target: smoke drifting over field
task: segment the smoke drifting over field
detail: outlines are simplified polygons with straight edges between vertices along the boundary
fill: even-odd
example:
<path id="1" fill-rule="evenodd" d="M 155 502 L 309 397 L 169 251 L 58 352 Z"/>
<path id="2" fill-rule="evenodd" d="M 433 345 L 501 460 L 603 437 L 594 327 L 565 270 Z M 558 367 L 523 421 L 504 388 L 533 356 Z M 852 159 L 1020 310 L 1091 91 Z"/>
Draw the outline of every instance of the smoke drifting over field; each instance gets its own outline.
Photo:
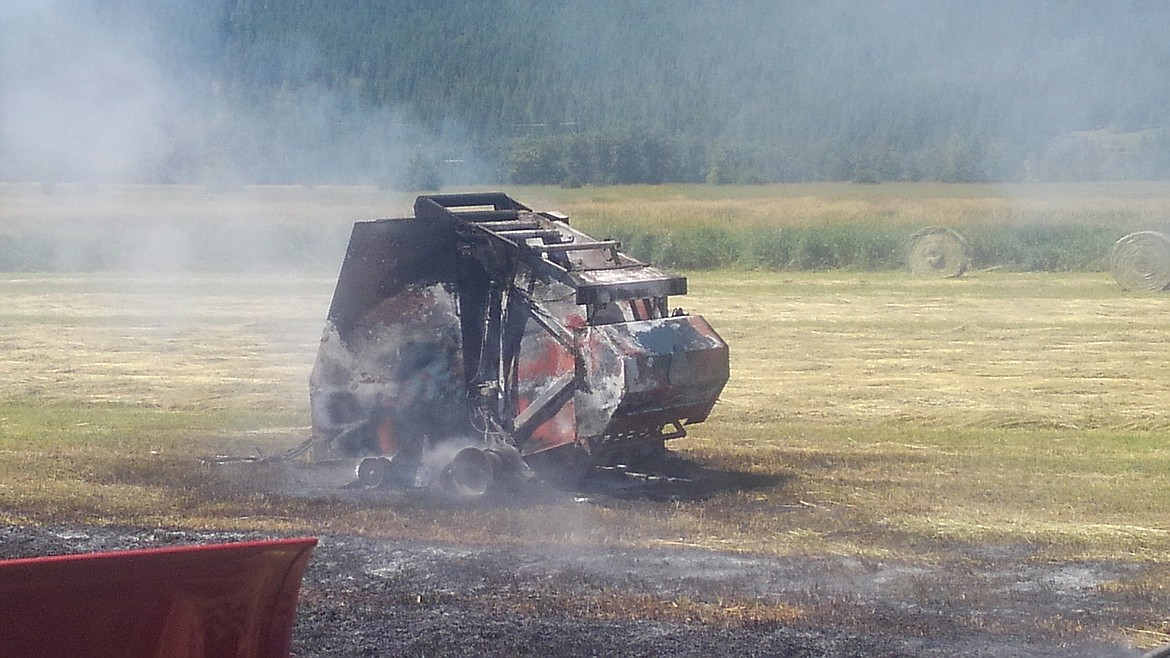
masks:
<path id="1" fill-rule="evenodd" d="M 744 2 L 481 3 L 285 2 L 149 0 L 24 0 L 0 6 L 0 180 L 239 183 L 326 183 L 394 185 L 415 165 L 438 169 L 444 183 L 491 182 L 502 171 L 475 161 L 477 156 L 506 160 L 514 139 L 559 133 L 662 134 L 675 151 L 639 156 L 690 158 L 671 172 L 698 178 L 714 161 L 755 180 L 1065 180 L 1170 177 L 1170 33 L 1170 9 L 1161 3 L 916 1 L 781 3 L 760 0 Z"/>
<path id="2" fill-rule="evenodd" d="M 0 162 L 3 172 L 43 180 L 89 178 L 100 180 L 137 180 L 149 175 L 149 166 L 163 156 L 170 138 L 165 122 L 186 105 L 182 89 L 166 78 L 161 67 L 150 55 L 149 26 L 136 24 L 134 15 L 121 25 L 103 25 L 85 3 L 62 0 L 33 0 L 7 3 L 0 10 Z"/>
<path id="3" fill-rule="evenodd" d="M 223 3 L 205 3 L 77 0 L 24 0 L 0 6 L 0 180 L 42 182 L 203 183 L 224 189 L 247 183 L 331 183 L 391 185 L 400 179 L 411 152 L 430 152 L 432 146 L 392 108 L 358 108 L 350 94 L 318 85 L 269 94 L 228 95 L 224 91 L 216 23 L 207 17 L 226 11 Z M 301 53 L 287 53 L 288 57 L 313 57 L 313 44 L 306 39 Z"/>

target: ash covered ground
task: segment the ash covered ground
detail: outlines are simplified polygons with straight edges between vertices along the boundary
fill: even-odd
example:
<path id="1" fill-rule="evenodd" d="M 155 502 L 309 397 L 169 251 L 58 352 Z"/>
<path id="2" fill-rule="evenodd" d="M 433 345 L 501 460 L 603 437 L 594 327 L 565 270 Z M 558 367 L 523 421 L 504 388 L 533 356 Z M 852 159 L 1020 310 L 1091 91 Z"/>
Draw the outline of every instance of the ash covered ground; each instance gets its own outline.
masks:
<path id="1" fill-rule="evenodd" d="M 782 559 L 691 550 L 561 550 L 553 552 L 511 547 L 475 547 L 404 542 L 349 536 L 322 536 L 304 577 L 293 640 L 295 656 L 605 656 L 721 655 L 814 657 L 977 656 L 1043 657 L 1138 656 L 1142 652 L 1119 641 L 1068 636 L 1068 629 L 1054 626 L 1051 619 L 1086 619 L 1108 624 L 1118 607 L 1093 587 L 1097 579 L 1115 577 L 1116 567 L 1102 564 L 1026 569 L 981 565 L 983 569 L 924 568 L 843 558 Z M 0 552 L 11 557 L 257 539 L 259 535 L 113 527 L 34 528 L 9 526 L 0 531 Z M 764 620 L 748 623 L 676 619 L 647 610 L 623 619 L 607 613 L 583 614 L 565 601 L 599 601 L 599 592 L 610 598 L 633 597 L 644 605 L 681 600 L 699 602 L 725 598 L 786 602 L 801 614 L 789 621 Z M 990 584 L 1000 596 L 967 603 L 963 591 L 986 591 Z"/>
<path id="2" fill-rule="evenodd" d="M 1121 632 L 1140 623 L 1150 601 L 1135 602 L 1104 584 L 1139 576 L 1142 565 L 1104 562 L 1047 563 L 1033 559 L 1029 547 L 972 545 L 952 552 L 958 556 L 946 564 L 866 559 L 850 556 L 781 557 L 722 552 L 685 547 L 655 549 L 437 543 L 334 534 L 321 536 L 304 577 L 293 640 L 294 656 L 611 656 L 852 656 L 1125 657 L 1142 655 Z M 107 526 L 39 527 L 0 528 L 0 556 L 17 557 L 255 539 L 271 535 Z"/>
<path id="3" fill-rule="evenodd" d="M 979 575 L 849 559 L 774 559 L 691 550 L 645 550 L 545 552 L 511 548 L 482 548 L 382 543 L 365 539 L 328 537 L 308 573 L 296 637 L 299 655 L 525 655 L 574 655 L 915 656 L 1132 656 L 1141 653 L 1120 643 L 1061 636 L 1064 629 L 1050 627 L 1052 614 L 1069 619 L 1086 614 L 1107 617 L 1112 606 L 1108 600 L 1094 596 L 1092 583 L 1110 569 L 1102 564 L 1027 573 L 1014 569 Z M 802 614 L 795 620 L 728 623 L 656 618 L 601 619 L 558 611 L 556 603 L 543 610 L 546 601 L 594 599 L 599 592 L 653 602 L 735 600 L 786 602 Z M 1003 598 L 965 605 L 962 594 L 967 585 L 983 591 L 991 580 Z"/>

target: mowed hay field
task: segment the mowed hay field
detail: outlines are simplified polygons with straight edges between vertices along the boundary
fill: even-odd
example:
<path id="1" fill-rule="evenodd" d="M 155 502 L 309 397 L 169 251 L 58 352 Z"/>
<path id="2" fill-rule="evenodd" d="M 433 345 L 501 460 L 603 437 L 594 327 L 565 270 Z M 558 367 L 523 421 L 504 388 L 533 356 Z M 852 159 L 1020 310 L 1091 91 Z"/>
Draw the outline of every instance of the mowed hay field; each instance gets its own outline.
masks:
<path id="1" fill-rule="evenodd" d="M 1029 547 L 1045 559 L 1106 558 L 1161 563 L 1170 556 L 1170 494 L 1163 485 L 1170 462 L 1170 386 L 1167 335 L 1170 295 L 1124 292 L 1103 272 L 1030 273 L 976 270 L 956 280 L 916 279 L 900 271 L 754 271 L 746 269 L 689 272 L 691 293 L 672 304 L 706 316 L 732 347 L 732 379 L 710 420 L 673 445 L 681 454 L 722 473 L 729 485 L 705 498 L 634 502 L 591 496 L 550 496 L 515 506 L 467 507 L 407 496 L 393 505 L 289 494 L 272 470 L 223 469 L 198 458 L 219 454 L 276 454 L 307 437 L 307 382 L 340 255 L 301 270 L 218 272 L 151 271 L 11 272 L 0 275 L 0 470 L 0 518 L 9 523 L 112 523 L 329 532 L 480 542 L 501 541 L 693 546 L 781 554 L 845 554 L 933 560 L 972 542 Z M 352 219 L 409 212 L 409 199 L 386 192 L 294 189 L 292 196 L 332 195 L 338 205 L 279 202 L 306 214 L 289 218 L 344 243 Z M 613 203 L 637 204 L 634 191 L 541 189 L 512 192 L 540 208 L 583 209 L 583 226 L 609 193 Z M 1163 199 L 1155 186 L 1138 199 L 1085 196 L 1067 212 L 1102 213 L 1119 206 L 1152 216 Z M 194 189 L 184 203 L 151 188 L 158 208 L 184 209 L 196 223 L 199 199 L 218 204 L 215 195 Z M 53 195 L 32 189 L 22 217 L 59 215 Z M 750 188 L 720 203 L 743 208 L 785 204 L 781 196 L 757 198 Z M 133 206 L 133 195 L 122 189 L 103 222 Z M 284 222 L 268 209 L 232 221 Z M 849 186 L 849 194 L 890 193 L 885 186 Z M 701 191 L 683 189 L 668 201 L 681 207 Z M 308 206 L 333 213 L 314 224 Z M 3 222 L 20 214 L 5 204 Z M 787 190 L 803 205 L 812 197 Z"/>

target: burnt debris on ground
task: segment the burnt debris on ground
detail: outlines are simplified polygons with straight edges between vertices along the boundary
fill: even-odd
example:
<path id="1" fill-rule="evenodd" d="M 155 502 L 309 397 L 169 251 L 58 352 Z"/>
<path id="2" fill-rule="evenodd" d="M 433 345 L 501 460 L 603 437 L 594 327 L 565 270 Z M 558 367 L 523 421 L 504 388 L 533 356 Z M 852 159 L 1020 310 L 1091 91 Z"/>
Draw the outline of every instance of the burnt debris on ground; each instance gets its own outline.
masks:
<path id="1" fill-rule="evenodd" d="M 666 655 L 873 656 L 1120 657 L 1140 655 L 1140 651 L 1101 631 L 1135 623 L 1126 604 L 1100 584 L 1130 575 L 1138 566 L 1102 563 L 1022 566 L 1014 550 L 1006 560 L 995 551 L 972 552 L 968 563 L 931 566 L 845 557 L 782 558 L 688 549 L 645 549 L 598 547 L 471 546 L 335 535 L 321 537 L 304 578 L 294 634 L 295 656 L 454 655 Z M 0 530 L 0 556 L 15 557 L 255 539 L 257 534 L 122 527 L 9 527 Z"/>

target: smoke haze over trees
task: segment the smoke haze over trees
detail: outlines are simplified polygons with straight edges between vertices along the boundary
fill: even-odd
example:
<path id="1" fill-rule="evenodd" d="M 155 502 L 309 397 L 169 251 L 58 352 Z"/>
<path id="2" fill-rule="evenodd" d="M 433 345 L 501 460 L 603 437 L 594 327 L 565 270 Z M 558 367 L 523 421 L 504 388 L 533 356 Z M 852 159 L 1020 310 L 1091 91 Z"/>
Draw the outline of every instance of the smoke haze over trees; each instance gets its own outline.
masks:
<path id="1" fill-rule="evenodd" d="M 494 182 L 566 184 L 852 180 L 996 181 L 1166 179 L 1170 171 L 1170 4 L 1132 0 L 781 2 L 770 0 L 603 0 L 587 3 L 528 0 L 24 0 L 0 6 L 0 180 L 56 182 L 335 183 L 410 186 Z"/>

